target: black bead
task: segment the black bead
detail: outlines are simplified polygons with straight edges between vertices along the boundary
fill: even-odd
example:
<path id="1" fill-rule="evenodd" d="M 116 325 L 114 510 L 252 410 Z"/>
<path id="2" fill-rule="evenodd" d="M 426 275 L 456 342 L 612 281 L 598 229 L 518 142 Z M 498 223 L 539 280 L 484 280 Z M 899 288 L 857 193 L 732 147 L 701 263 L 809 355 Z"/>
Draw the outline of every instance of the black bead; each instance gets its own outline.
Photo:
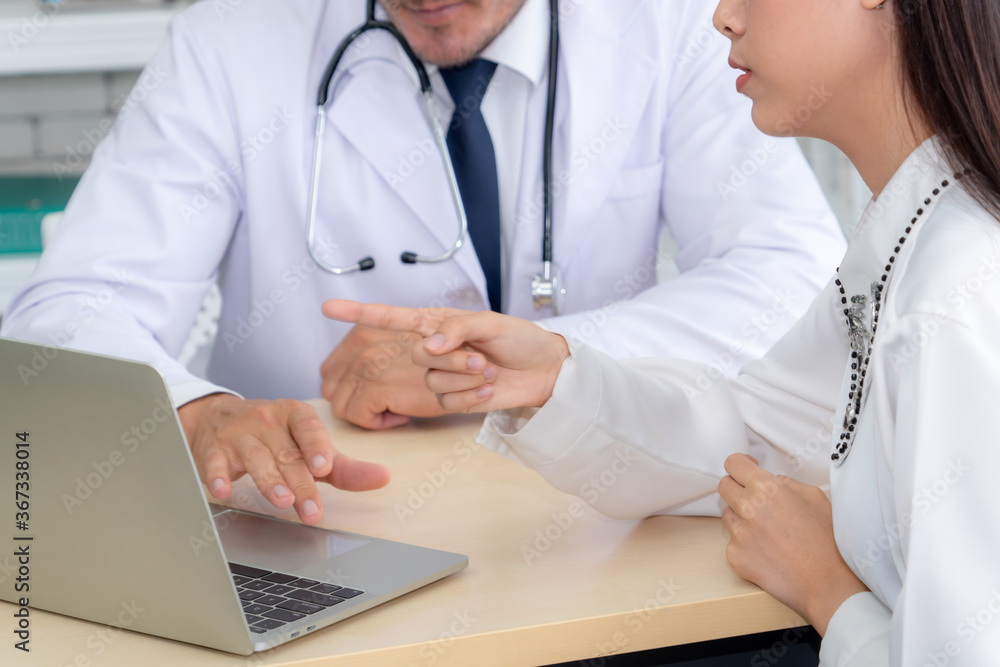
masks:
<path id="1" fill-rule="evenodd" d="M 852 367 L 851 365 L 852 370 L 856 370 L 858 366 L 857 367 L 857 363 L 852 363 Z"/>
<path id="2" fill-rule="evenodd" d="M 907 227 L 905 231 L 906 231 L 907 235 L 908 234 L 912 231 L 912 227 Z M 914 220 L 914 224 L 916 222 L 915 218 Z"/>
<path id="3" fill-rule="evenodd" d="M 933 195 L 937 196 L 940 192 L 940 190 L 936 188 L 936 189 L 933 190 Z"/>
<path id="4" fill-rule="evenodd" d="M 948 180 L 944 180 L 941 185 L 943 186 L 941 187 L 947 187 L 949 186 L 949 182 Z"/>
<path id="5" fill-rule="evenodd" d="M 846 297 L 842 297 L 842 304 L 847 304 L 847 301 Z"/>
<path id="6" fill-rule="evenodd" d="M 917 210 L 917 215 L 920 216 L 923 214 L 924 210 L 924 209 L 921 208 Z"/>
<path id="7" fill-rule="evenodd" d="M 891 264 L 887 264 L 885 267 L 885 271 L 887 272 L 891 271 Z"/>
<path id="8" fill-rule="evenodd" d="M 899 245 L 897 245 L 893 251 L 897 253 L 900 252 L 900 248 L 901 249 Z"/>
<path id="9" fill-rule="evenodd" d="M 855 359 L 858 357 L 858 353 L 856 351 L 852 351 L 852 358 L 856 358 Z"/>
<path id="10" fill-rule="evenodd" d="M 895 262 L 895 257 L 893 256 L 889 258 L 889 260 L 890 264 Z"/>
<path id="11" fill-rule="evenodd" d="M 881 293 L 883 289 L 883 285 L 879 284 L 881 285 L 877 285 L 877 291 Z"/>
<path id="12" fill-rule="evenodd" d="M 926 205 L 930 205 L 931 201 L 931 199 L 930 198 L 926 198 L 924 201 L 925 206 Z"/>

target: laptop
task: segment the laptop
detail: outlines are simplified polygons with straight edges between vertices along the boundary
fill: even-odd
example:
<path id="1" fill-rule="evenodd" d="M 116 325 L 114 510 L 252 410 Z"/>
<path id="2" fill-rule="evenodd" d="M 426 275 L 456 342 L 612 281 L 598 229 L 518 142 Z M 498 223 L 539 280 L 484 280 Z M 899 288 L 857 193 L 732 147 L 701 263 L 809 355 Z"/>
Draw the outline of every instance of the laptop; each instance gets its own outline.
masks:
<path id="1" fill-rule="evenodd" d="M 13 532 L 14 556 L 0 556 L 0 565 L 22 576 L 7 576 L 0 586 L 0 600 L 242 655 L 265 650 L 325 627 L 459 571 L 469 564 L 466 556 L 341 531 L 318 528 L 208 503 L 175 410 L 161 376 L 148 364 L 0 338 L 0 516 L 7 545 Z"/>

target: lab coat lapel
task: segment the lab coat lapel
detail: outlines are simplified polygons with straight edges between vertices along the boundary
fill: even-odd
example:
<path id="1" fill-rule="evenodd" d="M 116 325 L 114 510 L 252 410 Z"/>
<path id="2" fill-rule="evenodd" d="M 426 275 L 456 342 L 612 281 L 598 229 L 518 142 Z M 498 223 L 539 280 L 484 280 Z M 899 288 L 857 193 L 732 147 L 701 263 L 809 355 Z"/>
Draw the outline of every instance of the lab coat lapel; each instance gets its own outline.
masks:
<path id="1" fill-rule="evenodd" d="M 661 65 L 647 54 L 658 52 L 656 46 L 643 43 L 649 38 L 630 28 L 642 23 L 641 13 L 649 11 L 648 4 L 637 0 L 617 0 L 613 3 L 588 6 L 587 10 L 574 12 L 565 18 L 561 45 L 560 94 L 556 100 L 564 118 L 557 136 L 555 167 L 557 182 L 560 174 L 566 174 L 570 182 L 564 196 L 555 199 L 554 255 L 556 263 L 565 270 L 573 262 L 586 233 L 615 184 Z"/>
<path id="2" fill-rule="evenodd" d="M 402 63 L 394 41 L 387 34 L 375 34 L 364 48 L 364 56 L 353 65 L 338 89 L 330 108 L 330 123 L 359 153 L 386 183 L 386 196 L 400 198 L 440 244 L 440 251 L 451 247 L 458 235 L 459 223 L 446 178 L 441 156 L 431 130 L 422 99 Z M 453 258 L 475 285 L 485 295 L 485 278 L 469 241 Z M 427 254 L 440 252 L 438 248 L 427 247 L 411 249 Z"/>

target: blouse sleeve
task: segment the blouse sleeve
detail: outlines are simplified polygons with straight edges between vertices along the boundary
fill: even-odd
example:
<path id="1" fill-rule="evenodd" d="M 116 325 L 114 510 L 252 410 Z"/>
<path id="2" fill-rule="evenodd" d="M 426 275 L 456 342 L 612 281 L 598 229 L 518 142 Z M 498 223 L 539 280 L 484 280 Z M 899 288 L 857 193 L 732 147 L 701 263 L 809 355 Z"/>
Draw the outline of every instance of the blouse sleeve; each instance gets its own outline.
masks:
<path id="1" fill-rule="evenodd" d="M 873 386 L 873 391 L 887 391 L 892 412 L 900 417 L 894 425 L 885 414 L 878 425 L 896 432 L 883 453 L 892 484 L 879 483 L 887 534 L 899 535 L 898 546 L 883 556 L 898 559 L 896 570 L 905 572 L 892 620 L 889 665 L 1000 665 L 1000 497 L 996 478 L 1000 467 L 1000 313 L 997 306 L 1000 287 L 992 285 L 961 307 L 953 308 L 950 316 L 913 313 L 901 319 L 883 357 L 885 387 Z M 885 498 L 889 487 L 893 497 Z"/>
<path id="2" fill-rule="evenodd" d="M 534 469 L 556 488 L 580 497 L 606 515 L 618 518 L 638 518 L 662 513 L 716 515 L 722 511 L 715 487 L 725 474 L 723 464 L 730 454 L 743 451 L 756 457 L 764 467 L 818 486 L 827 484 L 832 418 L 849 351 L 846 334 L 835 313 L 836 288 L 831 282 L 797 325 L 763 358 L 746 366 L 737 380 L 726 380 L 717 368 L 676 360 L 642 359 L 619 363 L 593 349 L 571 344 L 573 357 L 565 362 L 550 400 L 539 411 L 503 411 L 488 415 L 479 442 Z"/>
<path id="3" fill-rule="evenodd" d="M 886 667 L 889 650 L 889 637 L 891 618 L 891 611 L 871 592 L 857 593 L 842 603 L 828 624 L 826 633 L 821 646 L 820 661 L 821 667 Z"/>

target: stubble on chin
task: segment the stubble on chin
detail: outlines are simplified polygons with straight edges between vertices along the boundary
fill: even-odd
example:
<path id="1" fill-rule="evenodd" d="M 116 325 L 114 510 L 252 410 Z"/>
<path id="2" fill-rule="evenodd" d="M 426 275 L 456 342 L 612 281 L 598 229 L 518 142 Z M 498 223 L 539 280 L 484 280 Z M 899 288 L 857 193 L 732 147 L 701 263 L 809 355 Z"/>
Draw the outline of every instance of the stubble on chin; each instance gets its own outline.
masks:
<path id="1" fill-rule="evenodd" d="M 498 26 L 478 25 L 471 27 L 450 26 L 446 27 L 418 27 L 419 34 L 407 35 L 414 51 L 423 62 L 445 68 L 459 66 L 469 62 L 479 56 L 509 24 L 525 4 L 525 0 L 511 0 L 511 14 Z M 397 5 L 397 12 L 402 8 Z M 393 0 L 383 0 L 390 3 Z"/>
<path id="2" fill-rule="evenodd" d="M 456 29 L 438 28 L 433 28 L 426 31 L 429 36 L 423 44 L 411 44 L 418 56 L 426 63 L 445 68 L 461 66 L 476 58 L 493 41 L 503 28 L 494 32 L 478 34 L 473 36 L 465 34 L 456 34 Z"/>

